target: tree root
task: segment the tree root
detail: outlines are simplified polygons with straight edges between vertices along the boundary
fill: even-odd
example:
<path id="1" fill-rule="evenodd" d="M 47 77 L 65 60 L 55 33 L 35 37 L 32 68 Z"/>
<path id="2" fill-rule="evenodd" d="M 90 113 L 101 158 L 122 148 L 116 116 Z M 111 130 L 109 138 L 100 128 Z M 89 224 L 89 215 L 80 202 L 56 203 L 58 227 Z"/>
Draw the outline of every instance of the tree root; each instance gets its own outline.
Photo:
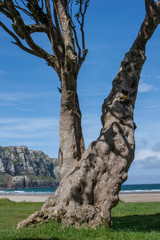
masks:
<path id="1" fill-rule="evenodd" d="M 48 221 L 50 217 L 48 213 L 43 210 L 39 210 L 41 211 L 38 211 L 28 217 L 28 218 L 21 222 L 17 225 L 17 229 L 23 228 L 26 227 L 35 225 L 37 223 L 41 223 L 46 222 Z"/>
<path id="2" fill-rule="evenodd" d="M 57 210 L 57 207 L 55 207 L 43 210 L 38 211 L 31 215 L 26 219 L 18 224 L 17 229 L 28 227 L 32 227 L 36 225 L 37 224 L 41 224 L 50 221 L 56 222 L 60 222 L 65 226 L 73 226 L 77 228 L 82 227 L 90 227 L 95 228 L 95 227 L 104 225 L 110 228 L 111 226 L 111 221 L 108 221 L 102 217 L 99 210 L 94 208 L 93 206 L 89 205 L 88 206 L 84 205 L 85 206 L 78 206 L 73 209 L 71 207 L 66 213 L 66 209 Z"/>

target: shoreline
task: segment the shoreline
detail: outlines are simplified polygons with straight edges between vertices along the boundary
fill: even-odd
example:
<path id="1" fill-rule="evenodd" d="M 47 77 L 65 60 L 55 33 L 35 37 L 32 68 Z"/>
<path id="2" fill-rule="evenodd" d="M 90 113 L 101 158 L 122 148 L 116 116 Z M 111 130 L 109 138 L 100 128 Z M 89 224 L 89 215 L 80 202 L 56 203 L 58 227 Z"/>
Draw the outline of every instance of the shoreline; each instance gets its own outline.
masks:
<path id="1" fill-rule="evenodd" d="M 120 194 L 160 194 L 160 190 L 142 190 L 144 191 L 138 190 L 134 190 L 136 191 L 120 191 L 119 195 Z"/>
<path id="2" fill-rule="evenodd" d="M 124 202 L 160 202 L 160 191 L 155 191 L 151 192 L 126 192 L 121 192 L 119 195 L 119 199 Z M 10 201 L 21 202 L 44 202 L 53 194 L 28 194 L 22 193 L 24 194 L 0 194 L 0 199 L 9 199 Z"/>

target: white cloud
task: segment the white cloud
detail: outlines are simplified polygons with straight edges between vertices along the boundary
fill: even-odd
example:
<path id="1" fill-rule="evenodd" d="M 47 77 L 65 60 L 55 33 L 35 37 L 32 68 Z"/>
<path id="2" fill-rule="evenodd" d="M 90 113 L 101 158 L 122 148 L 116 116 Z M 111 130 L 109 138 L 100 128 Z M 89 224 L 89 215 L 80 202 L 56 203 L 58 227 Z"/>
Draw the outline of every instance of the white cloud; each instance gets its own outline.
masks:
<path id="1" fill-rule="evenodd" d="M 158 142 L 153 146 L 152 150 L 156 152 L 160 152 L 160 142 Z"/>
<path id="2" fill-rule="evenodd" d="M 4 146 L 15 145 L 25 145 L 32 149 L 36 149 L 41 150 L 47 153 L 51 156 L 57 156 L 57 154 L 59 146 L 58 122 L 58 118 L 0 118 L 0 145 Z"/>
<path id="3" fill-rule="evenodd" d="M 4 75 L 8 73 L 7 72 L 3 70 L 0 70 L 0 75 Z"/>
<path id="4" fill-rule="evenodd" d="M 144 150 L 144 149 L 136 151 L 134 163 L 134 165 L 140 166 L 144 169 L 159 169 L 160 167 L 160 142 L 159 144 L 157 143 L 153 149 L 148 149 Z"/>
<path id="5" fill-rule="evenodd" d="M 11 132 L 15 131 L 20 132 L 34 132 L 39 131 L 50 130 L 56 128 L 58 128 L 58 119 L 46 118 L 0 118 L 0 132 L 2 135 L 2 132 L 7 131 L 7 132 L 11 131 Z"/>
<path id="6" fill-rule="evenodd" d="M 7 103 L 0 103 L 1 108 L 2 107 L 7 106 L 15 106 L 15 104 Z"/>
<path id="7" fill-rule="evenodd" d="M 18 107 L 17 106 L 17 110 L 19 110 L 25 112 L 35 112 L 35 109 L 30 108 Z"/>
<path id="8" fill-rule="evenodd" d="M 13 102 L 19 100 L 19 96 L 18 95 L 20 94 L 13 93 L 15 94 L 11 93 L 0 93 L 0 100 L 2 101 L 6 101 Z"/>
<path id="9" fill-rule="evenodd" d="M 149 149 L 145 149 L 147 150 L 140 150 L 136 151 L 135 160 L 136 161 L 144 160 L 148 158 L 156 158 L 160 160 L 160 152 L 151 150 Z"/>
<path id="10" fill-rule="evenodd" d="M 150 84 L 144 83 L 140 83 L 139 86 L 139 91 L 138 89 L 139 93 L 142 93 L 147 92 L 153 90 L 153 86 Z"/>
<path id="11" fill-rule="evenodd" d="M 22 100 L 31 99 L 46 97 L 55 96 L 56 98 L 57 94 L 54 92 L 23 92 L 7 93 L 8 92 L 4 93 L 0 92 L 0 101 L 3 102 L 1 101 L 8 102 L 14 102 Z"/>
<path id="12" fill-rule="evenodd" d="M 148 109 L 155 109 L 160 108 L 160 104 L 154 104 L 156 105 L 152 105 L 145 107 Z"/>

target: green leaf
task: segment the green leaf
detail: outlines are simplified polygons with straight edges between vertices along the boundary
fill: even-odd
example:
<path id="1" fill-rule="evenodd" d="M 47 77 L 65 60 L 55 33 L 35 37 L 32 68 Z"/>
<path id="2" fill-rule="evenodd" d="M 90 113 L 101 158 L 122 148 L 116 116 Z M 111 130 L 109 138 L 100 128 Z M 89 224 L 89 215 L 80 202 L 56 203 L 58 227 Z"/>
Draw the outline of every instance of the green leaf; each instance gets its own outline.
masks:
<path id="1" fill-rule="evenodd" d="M 77 0 L 75 2 L 76 5 L 80 4 L 80 2 L 81 1 Z"/>
<path id="2" fill-rule="evenodd" d="M 78 19 L 80 15 L 78 12 L 77 15 L 76 13 L 74 17 Z"/>

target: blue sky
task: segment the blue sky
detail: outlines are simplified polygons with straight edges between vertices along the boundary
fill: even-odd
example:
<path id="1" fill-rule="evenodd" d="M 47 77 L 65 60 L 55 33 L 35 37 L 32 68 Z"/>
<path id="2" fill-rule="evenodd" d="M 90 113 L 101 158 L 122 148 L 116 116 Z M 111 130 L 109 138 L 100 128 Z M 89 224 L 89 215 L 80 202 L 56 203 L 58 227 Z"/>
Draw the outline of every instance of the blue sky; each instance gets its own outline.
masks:
<path id="1" fill-rule="evenodd" d="M 25 145 L 34 150 L 41 150 L 53 157 L 57 157 L 59 141 L 58 128 L 60 101 L 60 94 L 57 89 L 60 84 L 57 76 L 53 69 L 47 66 L 44 61 L 28 54 L 24 52 L 10 42 L 13 40 L 0 28 L 0 137 L 0 146 L 19 145 Z M 91 0 L 89 8 L 87 13 L 85 25 L 86 35 L 86 43 L 89 53 L 85 62 L 80 72 L 78 82 L 78 90 L 83 118 L 83 128 L 86 146 L 99 136 L 101 125 L 100 119 L 103 100 L 107 97 L 111 89 L 112 81 L 119 70 L 120 64 L 135 39 L 145 15 L 144 0 L 124 1 L 115 0 L 113 4 L 112 1 L 100 0 Z M 137 126 L 136 133 L 136 150 L 135 159 L 129 171 L 129 175 L 127 183 L 160 183 L 160 177 L 160 94 L 160 29 L 158 28 L 148 44 L 146 53 L 147 59 L 141 74 L 141 78 L 135 111 L 135 121 Z M 49 46 L 43 37 L 36 37 L 37 42 L 42 46 L 49 50 Z M 4 19 L 4 15 L 0 15 L 0 21 Z"/>

